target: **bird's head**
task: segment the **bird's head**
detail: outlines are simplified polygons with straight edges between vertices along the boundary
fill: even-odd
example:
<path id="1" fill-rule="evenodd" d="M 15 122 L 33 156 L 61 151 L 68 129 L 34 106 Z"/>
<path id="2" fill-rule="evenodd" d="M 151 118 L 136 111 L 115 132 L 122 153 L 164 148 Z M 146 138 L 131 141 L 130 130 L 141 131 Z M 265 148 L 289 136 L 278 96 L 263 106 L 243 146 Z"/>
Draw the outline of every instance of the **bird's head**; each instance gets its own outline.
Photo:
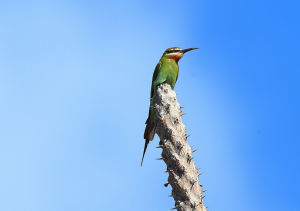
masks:
<path id="1" fill-rule="evenodd" d="M 170 58 L 168 59 L 173 59 L 177 62 L 179 61 L 186 52 L 197 49 L 199 48 L 194 48 L 182 49 L 178 47 L 173 47 L 171 48 L 166 49 L 163 55 L 163 57 Z"/>

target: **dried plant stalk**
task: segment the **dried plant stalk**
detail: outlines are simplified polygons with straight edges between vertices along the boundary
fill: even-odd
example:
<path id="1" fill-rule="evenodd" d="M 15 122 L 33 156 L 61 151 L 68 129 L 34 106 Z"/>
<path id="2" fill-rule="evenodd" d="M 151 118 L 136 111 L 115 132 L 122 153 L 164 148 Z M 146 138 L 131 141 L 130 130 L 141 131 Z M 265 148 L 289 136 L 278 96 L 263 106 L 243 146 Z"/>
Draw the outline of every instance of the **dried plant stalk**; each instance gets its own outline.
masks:
<path id="1" fill-rule="evenodd" d="M 198 180 L 199 175 L 195 164 L 193 160 L 193 153 L 192 149 L 187 142 L 187 138 L 185 125 L 182 122 L 181 116 L 183 115 L 181 108 L 177 101 L 176 94 L 168 84 L 162 84 L 157 87 L 157 91 L 154 97 L 154 107 L 156 111 L 156 132 L 160 138 L 159 148 L 160 146 L 162 149 L 162 158 L 167 166 L 167 172 L 169 173 L 168 182 L 172 187 L 172 196 L 175 201 L 175 209 L 179 211 L 206 211 L 206 208 L 203 203 L 202 188 Z"/>

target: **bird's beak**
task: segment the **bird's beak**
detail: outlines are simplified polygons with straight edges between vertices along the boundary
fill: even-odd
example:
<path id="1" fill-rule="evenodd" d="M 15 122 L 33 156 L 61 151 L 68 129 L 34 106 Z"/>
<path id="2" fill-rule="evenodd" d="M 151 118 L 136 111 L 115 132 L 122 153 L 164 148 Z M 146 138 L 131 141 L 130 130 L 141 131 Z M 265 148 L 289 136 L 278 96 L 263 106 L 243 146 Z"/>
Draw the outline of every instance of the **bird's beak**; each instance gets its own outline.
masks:
<path id="1" fill-rule="evenodd" d="M 187 48 L 189 49 L 184 49 L 181 51 L 183 54 L 189 51 L 194 50 L 199 48 Z"/>

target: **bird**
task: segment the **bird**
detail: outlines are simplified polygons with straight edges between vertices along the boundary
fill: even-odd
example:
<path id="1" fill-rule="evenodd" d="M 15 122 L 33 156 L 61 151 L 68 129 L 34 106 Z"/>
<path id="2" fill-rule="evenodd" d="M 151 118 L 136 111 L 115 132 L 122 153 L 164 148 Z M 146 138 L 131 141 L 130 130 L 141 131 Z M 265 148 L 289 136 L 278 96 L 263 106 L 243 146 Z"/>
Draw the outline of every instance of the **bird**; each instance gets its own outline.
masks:
<path id="1" fill-rule="evenodd" d="M 142 158 L 141 165 L 142 166 L 146 150 L 149 142 L 153 140 L 155 133 L 156 125 L 154 117 L 155 117 L 155 112 L 153 106 L 153 97 L 156 92 L 157 86 L 163 83 L 166 83 L 170 85 L 173 90 L 178 78 L 178 74 L 179 70 L 178 63 L 185 53 L 199 48 L 192 48 L 182 49 L 178 47 L 172 47 L 165 50 L 163 54 L 155 68 L 152 79 L 151 89 L 150 96 L 150 106 L 147 120 L 145 121 L 146 127 L 144 133 L 145 144 Z"/>

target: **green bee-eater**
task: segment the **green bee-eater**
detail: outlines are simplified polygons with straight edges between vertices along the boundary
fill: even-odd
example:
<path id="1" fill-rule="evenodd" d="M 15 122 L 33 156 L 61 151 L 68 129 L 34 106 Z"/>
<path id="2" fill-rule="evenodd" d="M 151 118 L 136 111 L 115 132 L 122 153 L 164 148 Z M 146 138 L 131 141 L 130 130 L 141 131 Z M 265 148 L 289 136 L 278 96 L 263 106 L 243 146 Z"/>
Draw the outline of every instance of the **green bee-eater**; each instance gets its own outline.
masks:
<path id="1" fill-rule="evenodd" d="M 153 140 L 155 134 L 156 124 L 154 119 L 155 113 L 153 106 L 153 97 L 157 87 L 159 84 L 166 83 L 170 85 L 174 89 L 175 84 L 177 80 L 179 68 L 178 67 L 178 62 L 186 52 L 193 50 L 198 48 L 182 49 L 178 47 L 173 47 L 165 50 L 160 60 L 156 66 L 153 75 L 152 80 L 150 100 L 150 105 L 148 117 L 146 121 L 146 126 L 144 134 L 145 143 L 141 165 L 142 165 L 144 157 L 149 141 Z"/>

